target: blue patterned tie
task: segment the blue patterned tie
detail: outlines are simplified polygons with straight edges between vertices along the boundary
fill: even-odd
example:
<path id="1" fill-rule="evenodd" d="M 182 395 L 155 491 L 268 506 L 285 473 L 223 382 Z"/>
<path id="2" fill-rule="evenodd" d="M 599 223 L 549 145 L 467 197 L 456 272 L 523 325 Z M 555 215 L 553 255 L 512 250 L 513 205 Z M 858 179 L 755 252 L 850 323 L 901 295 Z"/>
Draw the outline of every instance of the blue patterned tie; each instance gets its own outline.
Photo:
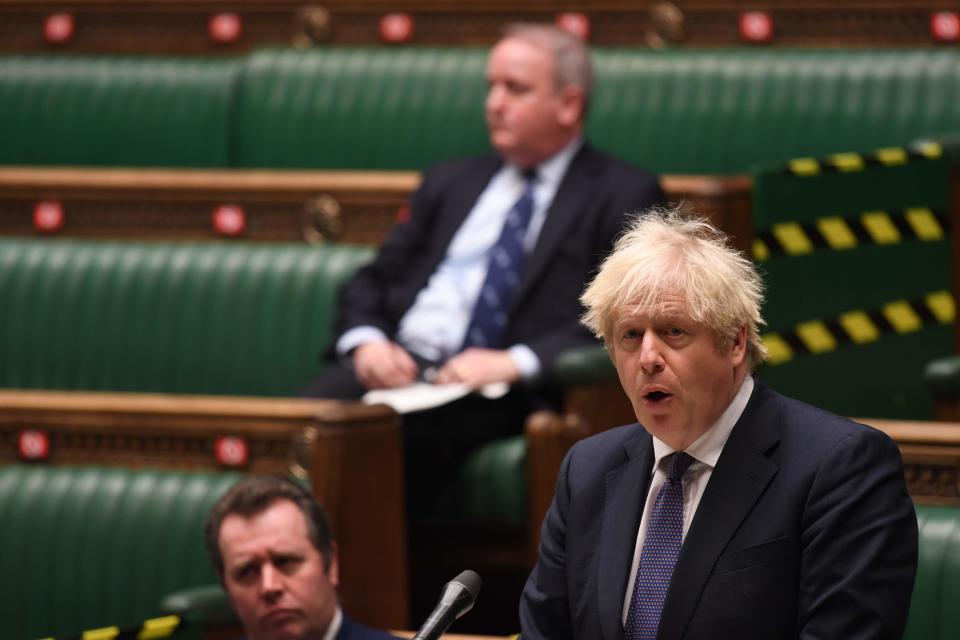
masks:
<path id="1" fill-rule="evenodd" d="M 508 214 L 497 242 L 491 247 L 487 273 L 465 334 L 462 350 L 470 347 L 501 348 L 502 336 L 507 323 L 507 316 L 511 302 L 518 286 L 525 256 L 524 241 L 534 209 L 534 190 L 536 179 L 535 169 L 524 173 L 525 185 L 522 195 L 512 207 Z"/>
<path id="2" fill-rule="evenodd" d="M 677 452 L 665 458 L 667 478 L 657 496 L 652 509 L 642 550 L 624 632 L 626 640 L 655 640 L 657 634 L 662 607 L 682 543 L 683 517 L 683 492 L 682 477 L 694 459 L 685 452 Z"/>

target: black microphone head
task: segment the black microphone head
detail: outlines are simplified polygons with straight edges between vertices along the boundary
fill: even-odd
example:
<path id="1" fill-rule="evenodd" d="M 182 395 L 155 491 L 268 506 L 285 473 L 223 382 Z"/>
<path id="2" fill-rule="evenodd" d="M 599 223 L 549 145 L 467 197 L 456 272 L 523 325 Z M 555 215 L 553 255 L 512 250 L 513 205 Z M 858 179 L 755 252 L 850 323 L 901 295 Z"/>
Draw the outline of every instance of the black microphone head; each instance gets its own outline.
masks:
<path id="1" fill-rule="evenodd" d="M 479 593 L 482 581 L 479 575 L 475 572 L 471 570 L 464 570 L 449 582 L 460 584 L 470 595 L 471 600 L 474 601 Z"/>

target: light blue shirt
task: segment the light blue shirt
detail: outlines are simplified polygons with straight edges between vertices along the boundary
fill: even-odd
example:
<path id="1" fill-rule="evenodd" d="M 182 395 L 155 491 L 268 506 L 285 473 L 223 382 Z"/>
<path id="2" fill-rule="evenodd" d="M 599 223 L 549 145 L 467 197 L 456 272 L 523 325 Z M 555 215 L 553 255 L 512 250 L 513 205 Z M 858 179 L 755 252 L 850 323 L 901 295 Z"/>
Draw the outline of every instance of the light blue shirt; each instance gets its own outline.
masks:
<path id="1" fill-rule="evenodd" d="M 489 252 L 497 240 L 509 211 L 524 192 L 524 180 L 520 167 L 506 164 L 491 179 L 461 226 L 453 237 L 444 257 L 400 322 L 397 340 L 403 347 L 429 361 L 442 362 L 459 352 L 474 306 L 487 273 Z M 546 218 L 549 207 L 573 157 L 582 144 L 582 138 L 577 137 L 551 158 L 537 167 L 537 176 L 534 191 L 534 210 L 524 242 L 525 250 L 529 254 L 535 245 Z M 337 342 L 337 353 L 344 355 L 365 342 L 388 339 L 378 328 L 367 326 L 350 329 Z M 541 367 L 539 359 L 527 345 L 515 344 L 507 350 L 524 379 L 528 379 L 538 374 Z"/>

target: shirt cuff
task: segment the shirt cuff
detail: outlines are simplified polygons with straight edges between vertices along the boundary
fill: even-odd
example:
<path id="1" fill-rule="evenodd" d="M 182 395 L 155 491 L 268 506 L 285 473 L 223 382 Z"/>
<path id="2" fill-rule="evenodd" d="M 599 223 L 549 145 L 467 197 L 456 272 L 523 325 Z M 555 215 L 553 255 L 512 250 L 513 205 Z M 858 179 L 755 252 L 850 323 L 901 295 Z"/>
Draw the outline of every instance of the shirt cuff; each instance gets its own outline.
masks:
<path id="1" fill-rule="evenodd" d="M 359 326 L 351 329 L 344 333 L 337 341 L 335 351 L 340 358 L 344 358 L 348 356 L 352 350 L 365 343 L 376 341 L 388 341 L 387 336 L 378 328 L 371 326 Z"/>
<path id="2" fill-rule="evenodd" d="M 529 380 L 535 377 L 540 373 L 541 365 L 539 359 L 533 351 L 528 346 L 521 344 L 511 346 L 508 352 L 519 372 L 522 379 Z"/>

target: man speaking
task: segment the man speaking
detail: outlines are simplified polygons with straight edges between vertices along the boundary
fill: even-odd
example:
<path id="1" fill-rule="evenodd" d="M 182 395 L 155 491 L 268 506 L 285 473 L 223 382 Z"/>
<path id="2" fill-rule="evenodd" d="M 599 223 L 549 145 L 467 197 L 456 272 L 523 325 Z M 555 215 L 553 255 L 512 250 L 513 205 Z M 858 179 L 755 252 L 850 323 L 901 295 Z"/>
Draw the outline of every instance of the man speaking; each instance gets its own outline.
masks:
<path id="1" fill-rule="evenodd" d="M 588 310 L 583 321 L 604 341 L 639 421 L 578 442 L 567 455 L 560 470 L 555 497 L 543 524 L 538 562 L 528 580 L 519 605 L 523 638 L 658 639 L 902 638 L 917 563 L 917 524 L 896 446 L 884 433 L 777 394 L 750 375 L 766 354 L 758 333 L 763 286 L 752 262 L 730 248 L 724 235 L 706 222 L 671 212 L 641 216 L 620 240 L 581 299 Z"/>

